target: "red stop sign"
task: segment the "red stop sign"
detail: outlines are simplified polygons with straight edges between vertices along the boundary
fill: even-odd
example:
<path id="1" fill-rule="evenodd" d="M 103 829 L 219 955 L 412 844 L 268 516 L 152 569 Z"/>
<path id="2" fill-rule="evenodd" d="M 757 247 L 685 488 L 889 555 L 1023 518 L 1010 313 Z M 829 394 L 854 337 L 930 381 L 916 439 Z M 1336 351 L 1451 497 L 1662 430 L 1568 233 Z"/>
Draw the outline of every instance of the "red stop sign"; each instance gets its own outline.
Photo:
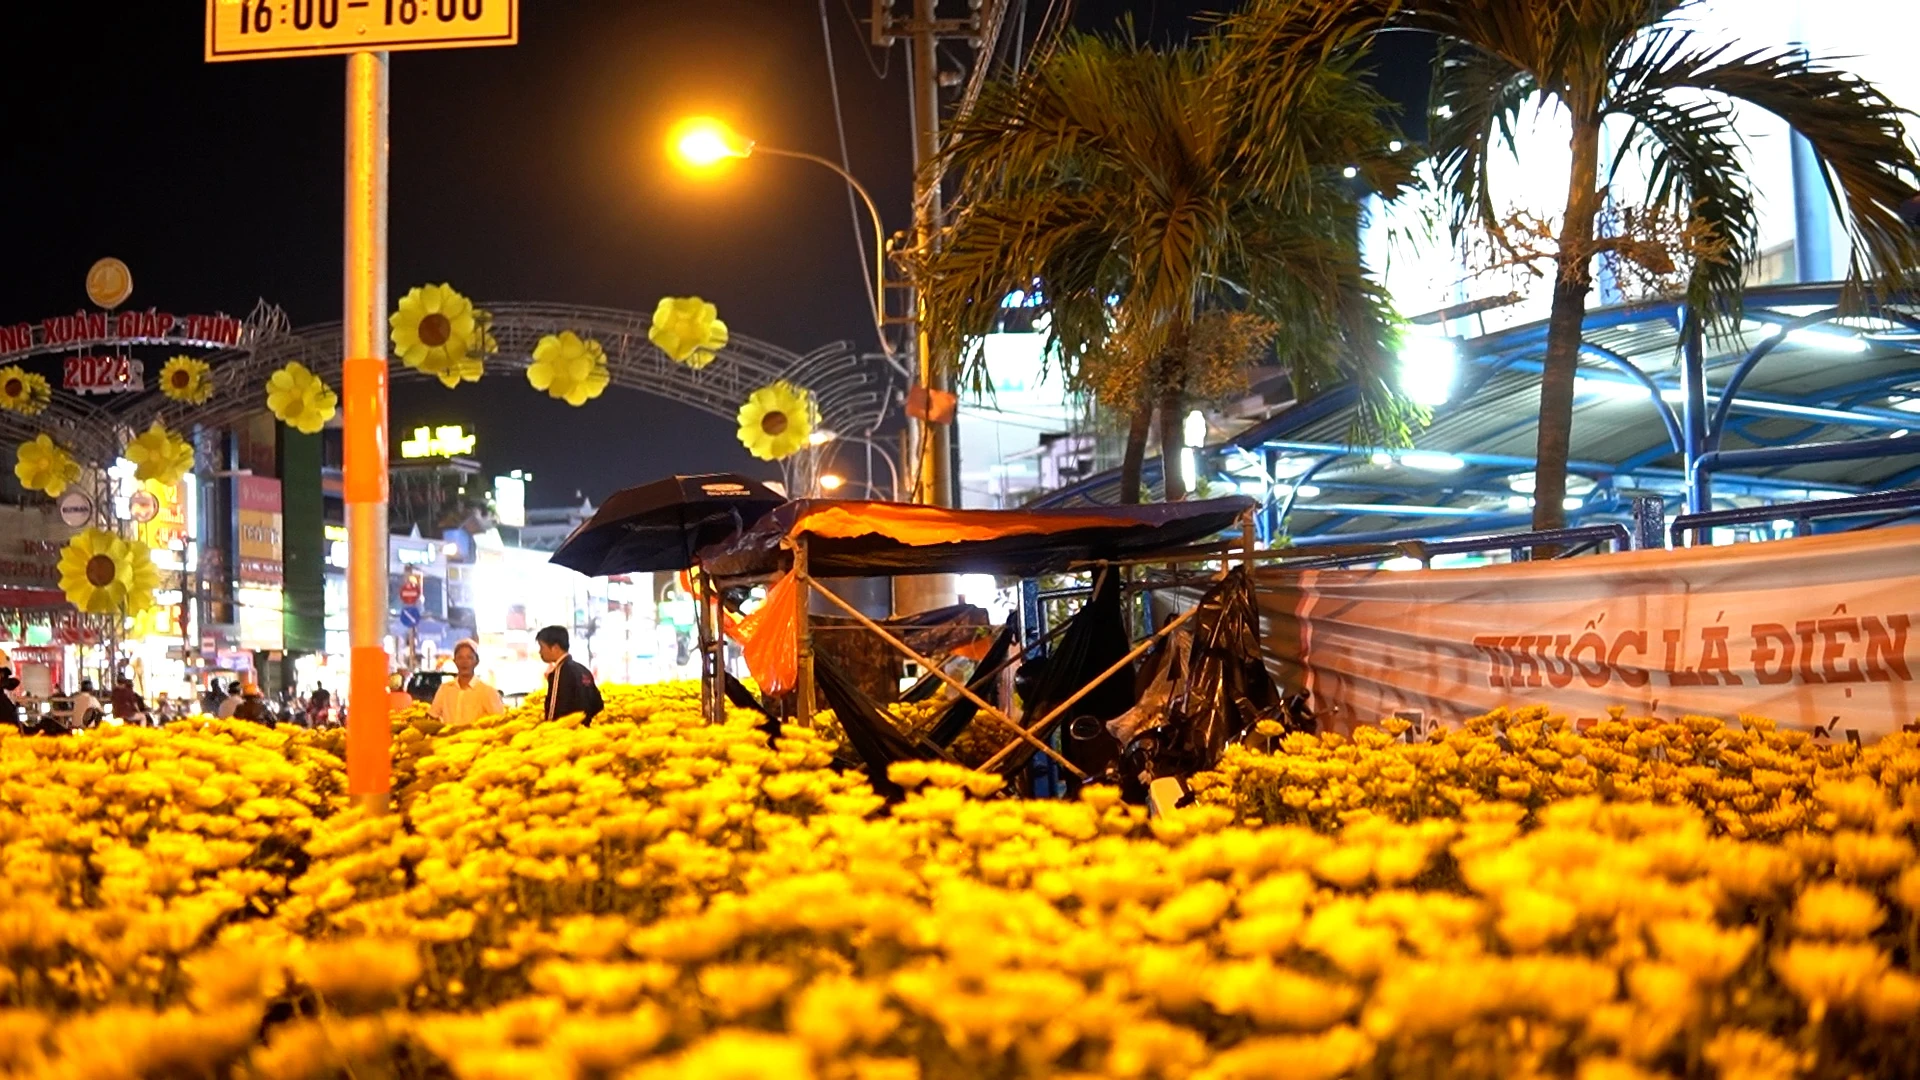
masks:
<path id="1" fill-rule="evenodd" d="M 399 596 L 403 605 L 410 606 L 418 604 L 421 598 L 421 583 L 417 577 L 410 575 L 404 578 L 400 586 Z"/>

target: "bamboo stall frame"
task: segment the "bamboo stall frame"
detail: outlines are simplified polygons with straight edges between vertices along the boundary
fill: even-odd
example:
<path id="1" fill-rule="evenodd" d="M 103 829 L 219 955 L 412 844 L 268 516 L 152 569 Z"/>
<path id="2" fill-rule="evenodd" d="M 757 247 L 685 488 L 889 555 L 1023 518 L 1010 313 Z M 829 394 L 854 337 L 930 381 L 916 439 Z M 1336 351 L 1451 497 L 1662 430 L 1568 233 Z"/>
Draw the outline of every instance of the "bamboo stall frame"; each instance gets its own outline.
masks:
<path id="1" fill-rule="evenodd" d="M 1167 640 L 1200 610 L 1196 604 L 1143 638 L 1122 658 L 1031 725 L 1023 726 L 1002 709 L 991 705 L 969 687 L 809 575 L 808 538 L 803 533 L 786 541 L 800 595 L 796 614 L 797 710 L 799 723 L 811 726 L 816 711 L 812 630 L 810 615 L 811 596 L 817 593 L 854 620 L 858 627 L 876 635 L 902 657 L 914 662 L 991 716 L 1013 728 L 1017 735 L 981 767 L 988 770 L 998 765 L 1023 744 L 1030 745 L 1083 781 L 1088 775 L 1037 735 L 1089 694 L 1158 643 Z M 1077 562 L 1070 569 L 1080 571 L 1116 572 L 1123 566 L 1151 564 L 1172 565 L 1219 560 L 1222 566 L 1211 577 L 1215 582 L 1225 577 L 1229 560 L 1251 567 L 1258 557 L 1252 514 L 1241 514 L 1239 543 L 1227 542 L 1186 548 L 1148 557 Z"/>

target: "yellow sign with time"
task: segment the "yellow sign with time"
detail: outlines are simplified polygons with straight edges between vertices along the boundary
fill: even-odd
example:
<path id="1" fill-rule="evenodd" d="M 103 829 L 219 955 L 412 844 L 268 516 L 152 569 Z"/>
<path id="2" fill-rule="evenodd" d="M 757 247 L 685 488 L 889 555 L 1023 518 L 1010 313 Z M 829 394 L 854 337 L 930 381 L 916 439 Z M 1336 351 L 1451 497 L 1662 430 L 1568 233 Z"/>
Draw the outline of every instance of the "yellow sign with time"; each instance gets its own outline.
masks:
<path id="1" fill-rule="evenodd" d="M 219 61 L 343 54 L 364 51 L 387 51 L 492 46 L 518 43 L 518 0 L 207 0 L 205 60 Z"/>

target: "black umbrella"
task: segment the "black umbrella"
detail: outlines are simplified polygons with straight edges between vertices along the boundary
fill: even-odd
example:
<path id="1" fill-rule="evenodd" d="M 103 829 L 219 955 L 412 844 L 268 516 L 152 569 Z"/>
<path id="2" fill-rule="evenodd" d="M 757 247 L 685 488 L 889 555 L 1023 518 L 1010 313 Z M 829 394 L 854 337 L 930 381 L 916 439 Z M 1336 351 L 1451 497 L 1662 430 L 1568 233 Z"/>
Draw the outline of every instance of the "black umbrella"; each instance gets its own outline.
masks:
<path id="1" fill-rule="evenodd" d="M 786 500 L 761 483 L 738 474 L 724 473 L 672 477 L 619 491 L 610 497 L 590 519 L 574 530 L 549 560 L 591 576 L 686 569 L 693 565 L 693 553 L 750 526 Z"/>

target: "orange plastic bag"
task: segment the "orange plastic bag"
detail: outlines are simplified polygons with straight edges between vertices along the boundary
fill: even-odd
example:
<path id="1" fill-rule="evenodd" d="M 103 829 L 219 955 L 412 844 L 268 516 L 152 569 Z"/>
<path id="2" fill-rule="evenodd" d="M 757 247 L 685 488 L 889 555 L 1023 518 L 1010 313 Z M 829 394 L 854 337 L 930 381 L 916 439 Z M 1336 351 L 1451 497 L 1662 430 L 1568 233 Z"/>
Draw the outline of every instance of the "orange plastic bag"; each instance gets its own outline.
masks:
<path id="1" fill-rule="evenodd" d="M 761 692 L 772 695 L 785 693 L 797 685 L 797 621 L 799 592 L 795 576 L 790 572 L 769 589 L 764 604 L 729 630 L 730 635 L 742 642 L 746 663 Z"/>

